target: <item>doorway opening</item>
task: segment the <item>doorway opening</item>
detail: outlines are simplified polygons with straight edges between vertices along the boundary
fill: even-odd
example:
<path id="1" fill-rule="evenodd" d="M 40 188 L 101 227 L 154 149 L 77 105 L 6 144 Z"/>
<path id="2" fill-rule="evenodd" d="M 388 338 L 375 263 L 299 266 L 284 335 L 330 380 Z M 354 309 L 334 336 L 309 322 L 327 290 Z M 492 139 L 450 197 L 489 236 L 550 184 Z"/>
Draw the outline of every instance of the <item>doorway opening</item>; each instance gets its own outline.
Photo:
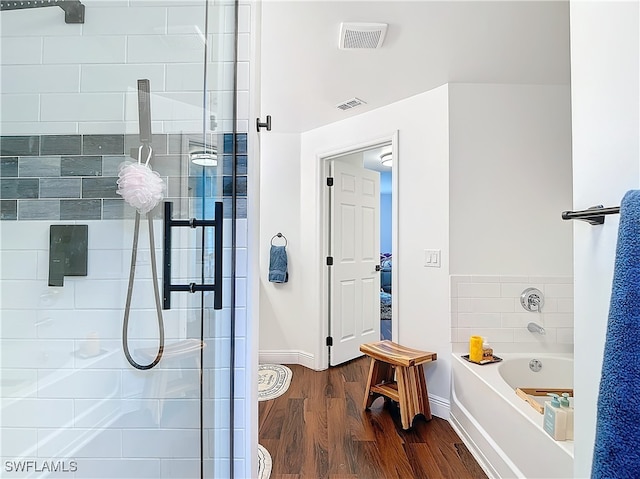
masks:
<path id="1" fill-rule="evenodd" d="M 398 269 L 393 266 L 397 240 L 397 133 L 378 141 L 352 147 L 322 158 L 324 193 L 323 209 L 325 209 L 322 236 L 327 262 L 324 281 L 326 304 L 327 362 L 330 367 L 361 356 L 360 344 L 397 337 L 398 331 L 396 287 Z"/>

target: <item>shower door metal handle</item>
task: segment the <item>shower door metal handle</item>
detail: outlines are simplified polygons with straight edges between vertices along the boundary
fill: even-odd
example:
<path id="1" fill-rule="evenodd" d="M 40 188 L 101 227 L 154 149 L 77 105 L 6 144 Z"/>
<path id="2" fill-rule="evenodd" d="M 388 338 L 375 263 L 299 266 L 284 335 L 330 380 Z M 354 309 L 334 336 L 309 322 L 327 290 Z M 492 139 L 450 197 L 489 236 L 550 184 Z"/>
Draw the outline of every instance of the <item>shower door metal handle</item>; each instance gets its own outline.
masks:
<path id="1" fill-rule="evenodd" d="M 215 202 L 215 216 L 213 220 L 198 220 L 194 218 L 186 220 L 172 220 L 172 202 L 164 202 L 164 250 L 163 273 L 163 309 L 170 309 L 171 305 L 170 296 L 172 291 L 184 291 L 194 293 L 198 291 L 214 291 L 214 309 L 222 309 L 222 278 L 223 270 L 222 265 L 223 243 L 223 202 Z M 215 227 L 214 246 L 214 284 L 198 284 L 194 283 L 179 285 L 172 284 L 171 277 L 171 246 L 172 242 L 171 231 L 173 227 Z"/>

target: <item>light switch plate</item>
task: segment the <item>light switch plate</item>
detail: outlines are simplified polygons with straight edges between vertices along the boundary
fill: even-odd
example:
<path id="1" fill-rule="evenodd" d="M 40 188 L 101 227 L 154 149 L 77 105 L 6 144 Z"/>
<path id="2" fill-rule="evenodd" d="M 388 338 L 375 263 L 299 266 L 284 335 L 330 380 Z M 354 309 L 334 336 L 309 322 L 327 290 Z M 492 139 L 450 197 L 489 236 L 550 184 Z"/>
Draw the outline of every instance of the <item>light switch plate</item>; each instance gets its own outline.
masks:
<path id="1" fill-rule="evenodd" d="M 424 249 L 424 267 L 440 267 L 441 263 L 440 259 L 441 257 L 441 250 L 429 249 Z"/>

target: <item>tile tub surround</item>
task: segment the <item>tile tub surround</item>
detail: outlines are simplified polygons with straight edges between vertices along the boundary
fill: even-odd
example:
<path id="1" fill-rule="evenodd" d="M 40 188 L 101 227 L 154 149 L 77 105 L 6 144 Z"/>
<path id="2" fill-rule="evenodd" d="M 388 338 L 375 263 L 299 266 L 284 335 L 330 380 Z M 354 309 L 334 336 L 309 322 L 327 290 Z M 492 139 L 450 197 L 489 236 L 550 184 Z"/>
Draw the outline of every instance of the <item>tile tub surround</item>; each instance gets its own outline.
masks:
<path id="1" fill-rule="evenodd" d="M 487 338 L 497 355 L 501 352 L 533 351 L 573 352 L 573 276 L 507 276 L 451 275 L 450 280 L 451 318 L 451 339 L 454 351 L 464 352 L 468 350 L 468 343 L 470 335 L 479 335 Z M 520 303 L 520 296 L 525 289 L 533 286 L 543 292 L 545 302 L 541 313 L 535 313 L 524 310 Z M 544 327 L 547 334 L 543 335 L 529 332 L 526 325 L 530 322 L 534 322 Z"/>
<path id="2" fill-rule="evenodd" d="M 80 220 L 121 219 L 134 217 L 134 210 L 126 205 L 116 191 L 119 165 L 135 156 L 138 142 L 137 135 L 33 135 L 29 136 L 0 136 L 0 220 Z M 222 199 L 225 204 L 225 217 L 231 217 L 233 134 L 212 134 L 212 144 L 222 144 L 221 166 L 223 174 L 219 188 L 200 166 L 189 164 L 189 183 L 186 196 L 181 180 L 181 165 L 187 160 L 184 145 L 185 135 L 153 135 L 152 146 L 154 150 L 153 169 L 162 176 L 167 186 L 167 199 L 189 196 Z M 246 218 L 247 172 L 247 133 L 241 133 L 236 136 L 237 169 L 236 190 L 238 197 L 237 217 Z"/>

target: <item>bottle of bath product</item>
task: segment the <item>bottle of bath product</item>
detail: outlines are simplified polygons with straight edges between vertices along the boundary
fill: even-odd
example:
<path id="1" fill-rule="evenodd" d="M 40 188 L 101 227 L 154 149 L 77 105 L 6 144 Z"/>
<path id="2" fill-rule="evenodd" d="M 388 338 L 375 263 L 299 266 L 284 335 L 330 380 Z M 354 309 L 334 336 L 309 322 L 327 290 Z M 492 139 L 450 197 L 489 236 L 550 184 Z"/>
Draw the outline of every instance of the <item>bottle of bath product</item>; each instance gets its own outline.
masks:
<path id="1" fill-rule="evenodd" d="M 556 393 L 548 393 L 548 395 L 552 397 L 551 401 L 546 401 L 544 407 L 544 411 L 543 428 L 548 434 L 556 440 L 566 440 L 567 412 L 560 406 L 559 397 Z"/>
<path id="2" fill-rule="evenodd" d="M 566 426 L 566 440 L 574 440 L 574 431 L 573 433 L 574 425 L 574 408 L 570 406 L 569 395 L 568 393 L 563 393 L 561 398 L 559 400 L 562 410 L 566 412 L 567 417 Z"/>
<path id="3" fill-rule="evenodd" d="M 469 360 L 473 362 L 479 363 L 482 361 L 483 351 L 482 345 L 483 341 L 482 342 L 482 337 L 478 336 L 471 336 L 470 340 L 469 353 Z"/>
<path id="4" fill-rule="evenodd" d="M 483 338 L 483 346 L 482 344 L 483 352 L 483 356 L 482 360 L 485 361 L 493 361 L 493 350 L 490 346 L 488 341 L 487 338 Z"/>

